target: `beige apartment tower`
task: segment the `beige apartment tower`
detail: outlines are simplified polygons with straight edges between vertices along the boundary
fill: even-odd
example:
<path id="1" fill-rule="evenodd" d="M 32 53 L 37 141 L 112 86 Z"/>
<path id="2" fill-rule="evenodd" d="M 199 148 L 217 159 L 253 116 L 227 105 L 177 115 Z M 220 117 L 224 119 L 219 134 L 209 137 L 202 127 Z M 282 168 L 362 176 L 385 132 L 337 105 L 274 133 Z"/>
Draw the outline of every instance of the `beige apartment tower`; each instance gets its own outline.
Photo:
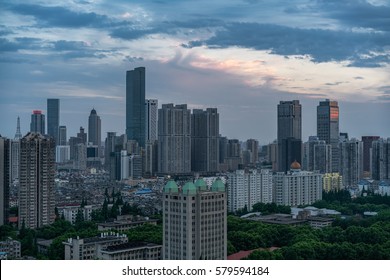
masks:
<path id="1" fill-rule="evenodd" d="M 173 181 L 169 181 L 164 188 L 163 197 L 163 259 L 168 260 L 223 260 L 227 258 L 227 207 L 225 186 L 221 180 L 216 180 L 209 189 L 203 179 L 198 179 L 195 183 L 187 182 L 184 186 L 180 187 Z"/>

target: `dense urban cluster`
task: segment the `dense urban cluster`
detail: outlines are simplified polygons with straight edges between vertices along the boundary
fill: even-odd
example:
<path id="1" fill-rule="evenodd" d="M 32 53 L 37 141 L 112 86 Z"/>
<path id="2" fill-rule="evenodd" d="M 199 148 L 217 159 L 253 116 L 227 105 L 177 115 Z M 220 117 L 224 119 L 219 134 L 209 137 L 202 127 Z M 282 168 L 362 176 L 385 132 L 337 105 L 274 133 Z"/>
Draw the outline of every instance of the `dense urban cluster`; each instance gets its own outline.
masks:
<path id="1" fill-rule="evenodd" d="M 157 99 L 145 99 L 145 67 L 140 67 L 126 72 L 126 122 L 125 133 L 110 131 L 102 143 L 101 119 L 94 107 L 90 112 L 87 133 L 82 126 L 78 134 L 67 138 L 67 127 L 60 124 L 60 99 L 47 99 L 47 121 L 42 110 L 34 110 L 31 116 L 30 131 L 22 135 L 18 117 L 15 138 L 0 137 L 1 236 L 0 255 L 2 259 L 38 258 L 49 259 L 230 259 L 289 259 L 390 258 L 390 141 L 379 136 L 362 136 L 361 140 L 348 137 L 348 133 L 339 131 L 339 102 L 328 100 L 320 101 L 317 107 L 317 132 L 304 143 L 302 137 L 302 106 L 298 100 L 282 101 L 277 105 L 277 140 L 261 146 L 256 138 L 243 141 L 222 136 L 219 129 L 219 114 L 217 108 L 189 109 L 187 105 L 162 104 L 159 109 Z"/>

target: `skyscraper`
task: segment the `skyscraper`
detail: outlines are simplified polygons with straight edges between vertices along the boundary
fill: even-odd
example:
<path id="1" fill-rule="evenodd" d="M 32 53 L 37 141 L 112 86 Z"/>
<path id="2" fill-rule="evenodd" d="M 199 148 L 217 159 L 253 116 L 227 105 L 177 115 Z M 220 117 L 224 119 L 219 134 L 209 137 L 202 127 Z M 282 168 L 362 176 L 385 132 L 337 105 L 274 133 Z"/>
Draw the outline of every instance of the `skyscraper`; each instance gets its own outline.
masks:
<path id="1" fill-rule="evenodd" d="M 206 110 L 198 109 L 194 109 L 191 118 L 191 162 L 192 171 L 201 172 L 217 172 L 219 165 L 219 115 L 216 108 L 207 108 Z"/>
<path id="2" fill-rule="evenodd" d="M 163 259 L 168 260 L 224 260 L 227 256 L 227 207 L 225 186 L 221 180 L 216 180 L 209 189 L 203 179 L 198 179 L 195 183 L 187 182 L 180 190 L 174 181 L 169 181 L 164 188 L 163 195 Z"/>
<path id="3" fill-rule="evenodd" d="M 42 134 L 45 134 L 45 115 L 41 113 L 43 112 L 39 110 L 34 110 L 32 116 L 31 114 L 30 132 L 34 132 Z"/>
<path id="4" fill-rule="evenodd" d="M 381 137 L 377 136 L 362 136 L 363 148 L 363 171 L 366 172 L 371 172 L 370 163 L 371 158 L 370 155 L 373 141 L 377 140 Z"/>
<path id="5" fill-rule="evenodd" d="M 20 140 L 22 136 L 20 129 L 20 119 L 18 116 L 17 121 L 17 127 L 14 139 L 12 141 L 11 139 L 11 144 L 10 165 L 11 170 L 10 177 L 10 181 L 12 184 L 15 180 L 19 179 L 19 173 L 20 153 Z"/>
<path id="6" fill-rule="evenodd" d="M 319 138 L 319 140 L 324 140 L 328 144 L 332 145 L 332 172 L 339 172 L 339 117 L 339 109 L 337 101 L 331 101 L 327 98 L 325 101 L 321 101 L 317 107 L 317 135 Z"/>
<path id="7" fill-rule="evenodd" d="M 47 129 L 48 135 L 49 135 L 54 138 L 57 145 L 59 145 L 58 141 L 59 141 L 58 137 L 59 137 L 59 131 L 60 114 L 59 116 L 60 108 L 60 103 L 59 99 L 47 99 Z"/>
<path id="8" fill-rule="evenodd" d="M 251 156 L 251 158 L 250 163 L 255 164 L 258 162 L 259 144 L 259 143 L 257 140 L 253 139 L 248 139 L 246 142 L 246 147 L 249 152 L 250 150 Z"/>
<path id="9" fill-rule="evenodd" d="M 357 186 L 358 181 L 363 178 L 363 146 L 362 142 L 356 139 L 352 138 L 353 139 L 344 141 L 339 144 L 340 158 L 340 174 L 342 175 L 343 183 L 345 187 L 353 186 Z"/>
<path id="10" fill-rule="evenodd" d="M 27 228 L 37 228 L 54 223 L 55 217 L 55 143 L 53 138 L 44 136 L 38 133 L 34 133 L 30 132 L 21 139 L 20 177 L 19 198 L 19 229 L 24 223 Z"/>
<path id="11" fill-rule="evenodd" d="M 56 141 L 56 145 L 64 146 L 67 145 L 67 130 L 66 126 L 59 126 L 59 132 L 58 141 Z"/>
<path id="12" fill-rule="evenodd" d="M 85 129 L 82 127 L 80 127 L 80 131 L 81 132 L 77 133 L 77 137 L 81 139 L 83 144 L 87 144 L 87 133 L 85 133 Z"/>
<path id="13" fill-rule="evenodd" d="M 191 113 L 186 104 L 178 105 L 174 106 L 173 104 L 163 104 L 161 109 L 158 112 L 159 117 L 158 126 L 158 169 L 160 173 L 170 174 L 171 173 L 187 173 L 191 172 Z"/>
<path id="14" fill-rule="evenodd" d="M 145 147 L 145 67 L 139 67 L 132 70 L 126 72 L 126 132 L 128 140 L 136 140 L 141 147 Z"/>
<path id="15" fill-rule="evenodd" d="M 158 100 L 154 99 L 146 99 L 145 102 L 145 113 L 146 113 L 145 117 L 145 121 L 146 133 L 145 138 L 146 142 L 152 142 L 157 140 L 158 138 L 157 127 L 158 107 Z"/>
<path id="16" fill-rule="evenodd" d="M 101 120 L 97 113 L 95 109 L 92 109 L 89 117 L 88 134 L 88 142 L 98 147 L 98 158 L 100 153 L 99 154 L 101 143 Z"/>
<path id="17" fill-rule="evenodd" d="M 293 161 L 302 162 L 301 158 L 302 134 L 302 108 L 298 100 L 294 100 L 292 101 L 280 101 L 277 107 L 277 122 L 278 126 L 277 130 L 278 150 L 278 170 L 284 172 L 288 171 L 290 166 Z"/>
<path id="18" fill-rule="evenodd" d="M 372 154 L 371 165 L 372 178 L 376 180 L 381 180 L 390 179 L 390 138 L 386 139 L 379 138 L 381 139 L 375 140 L 372 143 Z"/>
<path id="19" fill-rule="evenodd" d="M 9 157 L 10 153 L 10 140 L 6 138 L 0 136 L 0 226 L 8 223 L 9 209 L 9 200 L 10 178 L 10 161 Z"/>

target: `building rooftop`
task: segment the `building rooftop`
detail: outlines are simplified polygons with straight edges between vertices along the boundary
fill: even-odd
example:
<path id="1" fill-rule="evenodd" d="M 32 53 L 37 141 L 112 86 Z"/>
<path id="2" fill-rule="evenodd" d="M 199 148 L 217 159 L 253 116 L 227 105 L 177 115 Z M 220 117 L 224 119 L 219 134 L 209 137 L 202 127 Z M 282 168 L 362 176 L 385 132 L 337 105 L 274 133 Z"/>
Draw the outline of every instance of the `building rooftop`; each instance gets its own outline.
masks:
<path id="1" fill-rule="evenodd" d="M 128 243 L 124 243 L 116 245 L 109 246 L 103 250 L 101 251 L 114 252 L 121 251 L 131 249 L 141 248 L 148 247 L 148 248 L 155 247 L 161 247 L 162 245 L 157 244 L 153 243 L 141 242 L 126 242 Z"/>

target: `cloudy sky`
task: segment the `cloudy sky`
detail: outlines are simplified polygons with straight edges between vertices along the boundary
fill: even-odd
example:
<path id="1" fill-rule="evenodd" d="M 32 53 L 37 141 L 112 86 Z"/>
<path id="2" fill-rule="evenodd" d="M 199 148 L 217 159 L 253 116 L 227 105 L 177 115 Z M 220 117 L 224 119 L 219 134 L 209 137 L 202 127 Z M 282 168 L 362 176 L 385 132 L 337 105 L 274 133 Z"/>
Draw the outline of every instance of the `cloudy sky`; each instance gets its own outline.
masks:
<path id="1" fill-rule="evenodd" d="M 174 0 L 136 1 L 114 0 L 0 1 L 0 135 L 14 137 L 17 115 L 21 118 L 22 134 L 29 130 L 31 112 L 35 109 L 46 111 L 46 98 L 61 98 L 60 124 L 68 127 L 68 137 L 75 135 L 81 125 L 87 129 L 88 116 L 93 106 L 102 119 L 102 140 L 108 130 L 122 134 L 125 130 L 125 72 L 139 66 L 146 66 L 146 98 L 156 98 L 160 103 L 189 104 L 190 108 L 217 107 L 220 113 L 220 131 L 225 137 L 242 139 L 255 138 L 266 144 L 276 138 L 276 107 L 280 100 L 300 99 L 303 107 L 303 139 L 316 134 L 316 107 L 319 101 L 328 98 L 338 100 L 340 109 L 340 130 L 348 132 L 350 136 L 375 135 L 390 137 L 390 0 L 296 0 L 200 0 L 194 1 Z"/>

